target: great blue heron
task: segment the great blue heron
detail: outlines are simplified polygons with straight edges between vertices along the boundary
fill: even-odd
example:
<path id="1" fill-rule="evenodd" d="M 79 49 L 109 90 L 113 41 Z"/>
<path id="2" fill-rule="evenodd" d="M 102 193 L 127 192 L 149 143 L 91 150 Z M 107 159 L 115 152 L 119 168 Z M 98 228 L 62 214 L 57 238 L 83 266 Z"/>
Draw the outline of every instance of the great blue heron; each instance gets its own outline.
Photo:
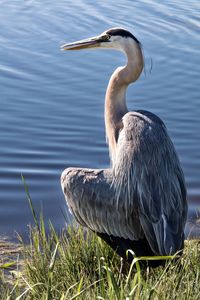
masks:
<path id="1" fill-rule="evenodd" d="M 112 28 L 95 37 L 63 45 L 61 50 L 77 50 L 85 48 L 109 48 L 123 51 L 127 57 L 127 66 L 117 68 L 112 75 L 107 88 L 105 100 L 105 126 L 111 160 L 111 169 L 94 169 L 68 168 L 62 173 L 61 180 L 62 188 L 71 212 L 79 223 L 95 232 L 103 239 L 122 257 L 126 257 L 126 252 L 129 248 L 138 256 L 161 255 L 171 255 L 184 248 L 184 230 L 187 214 L 186 188 L 184 177 L 177 154 L 164 124 L 159 117 L 148 111 L 140 110 L 128 112 L 125 97 L 128 85 L 137 80 L 143 69 L 143 56 L 140 43 L 136 37 L 127 30 L 119 28 Z"/>

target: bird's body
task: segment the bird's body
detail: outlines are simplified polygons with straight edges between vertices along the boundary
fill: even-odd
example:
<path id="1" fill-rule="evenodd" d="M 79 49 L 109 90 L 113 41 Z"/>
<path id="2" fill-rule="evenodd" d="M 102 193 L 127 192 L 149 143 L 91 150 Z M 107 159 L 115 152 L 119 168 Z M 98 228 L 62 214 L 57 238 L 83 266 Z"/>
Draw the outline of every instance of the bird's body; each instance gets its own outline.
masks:
<path id="1" fill-rule="evenodd" d="M 184 235 L 184 229 L 187 213 L 186 191 L 184 177 L 175 149 L 169 137 L 164 123 L 155 115 L 149 112 L 140 110 L 138 111 L 128 112 L 125 99 L 126 91 L 129 84 L 137 80 L 143 68 L 143 57 L 139 41 L 130 33 L 123 29 L 110 29 L 98 37 L 63 46 L 63 50 L 69 50 L 100 46 L 104 48 L 112 48 L 124 51 L 128 57 L 127 65 L 116 69 L 110 79 L 106 93 L 105 106 L 105 118 L 106 132 L 112 165 L 110 169 L 100 170 L 69 168 L 64 171 L 61 178 L 62 187 L 70 210 L 78 222 L 94 231 L 110 245 L 120 256 L 125 257 L 128 249 L 133 250 L 137 256 L 156 255 L 169 255 L 183 249 Z"/>

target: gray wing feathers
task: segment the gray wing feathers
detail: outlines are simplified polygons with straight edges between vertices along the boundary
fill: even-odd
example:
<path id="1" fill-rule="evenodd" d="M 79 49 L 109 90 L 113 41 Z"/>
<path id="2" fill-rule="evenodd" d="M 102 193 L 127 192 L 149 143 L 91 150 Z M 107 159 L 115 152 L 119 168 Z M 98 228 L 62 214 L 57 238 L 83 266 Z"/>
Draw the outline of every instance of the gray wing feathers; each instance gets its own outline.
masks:
<path id="1" fill-rule="evenodd" d="M 119 136 L 116 160 L 114 164 L 114 176 L 113 183 L 115 187 L 116 197 L 119 203 L 123 194 L 126 205 L 126 213 L 132 209 L 137 211 L 139 216 L 139 220 L 145 235 L 154 253 L 161 255 L 166 255 L 170 253 L 174 253 L 182 247 L 184 236 L 184 228 L 186 220 L 187 212 L 186 189 L 183 175 L 178 158 L 173 145 L 161 120 L 157 117 L 150 113 L 144 114 L 135 112 L 131 113 L 127 113 L 123 119 L 124 127 Z"/>
<path id="2" fill-rule="evenodd" d="M 112 174 L 111 170 L 101 170 L 79 169 L 70 169 L 65 170 L 62 175 L 62 187 L 70 210 L 74 215 L 77 221 L 81 224 L 97 232 L 106 233 L 110 235 L 134 239 L 141 237 L 141 227 L 139 224 L 138 216 L 134 216 L 132 211 L 125 217 L 124 209 L 122 205 L 120 209 L 116 206 L 115 195 L 112 184 Z"/>

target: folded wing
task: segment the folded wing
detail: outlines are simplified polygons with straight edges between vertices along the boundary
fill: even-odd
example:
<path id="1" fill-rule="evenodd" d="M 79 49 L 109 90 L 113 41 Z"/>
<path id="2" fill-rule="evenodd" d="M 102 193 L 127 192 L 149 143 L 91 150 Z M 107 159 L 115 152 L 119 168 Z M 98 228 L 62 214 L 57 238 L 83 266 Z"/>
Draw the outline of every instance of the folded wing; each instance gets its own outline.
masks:
<path id="1" fill-rule="evenodd" d="M 112 170 L 107 170 L 75 169 L 69 168 L 64 171 L 62 175 L 62 187 L 70 210 L 78 222 L 96 232 L 102 233 L 134 240 L 135 239 L 139 239 L 142 235 L 141 227 L 139 221 L 138 215 L 132 210 L 127 214 L 125 214 L 125 208 L 122 203 L 118 207 L 115 197 L 115 193 L 112 182 L 113 181 Z"/>

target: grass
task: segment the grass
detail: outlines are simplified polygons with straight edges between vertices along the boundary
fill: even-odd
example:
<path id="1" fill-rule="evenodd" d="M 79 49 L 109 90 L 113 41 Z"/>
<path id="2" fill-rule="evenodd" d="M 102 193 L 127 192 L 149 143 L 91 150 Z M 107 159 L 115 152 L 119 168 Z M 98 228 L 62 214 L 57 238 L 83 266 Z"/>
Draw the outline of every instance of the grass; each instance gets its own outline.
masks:
<path id="1" fill-rule="evenodd" d="M 24 181 L 27 196 L 32 212 L 35 223 L 35 226 L 30 228 L 30 241 L 28 245 L 24 243 L 23 239 L 19 236 L 19 244 L 17 251 L 13 251 L 13 245 L 5 242 L 2 249 L 6 250 L 0 260 L 0 299 L 14 300 L 32 299 L 37 300 L 62 300 L 87 299 L 91 300 L 95 299 L 104 300 L 155 299 L 163 300 L 172 299 L 200 299 L 200 240 L 186 241 L 183 256 L 179 259 L 170 259 L 166 261 L 166 265 L 154 269 L 142 266 L 140 261 L 136 257 L 131 266 L 127 265 L 99 238 L 94 233 L 86 231 L 82 228 L 76 226 L 72 226 L 58 235 L 50 223 L 50 232 L 47 236 L 42 216 L 39 221 L 33 207 L 27 186 Z"/>
<path id="2" fill-rule="evenodd" d="M 15 270 L 11 269 L 14 257 L 5 264 L 1 264 L 0 279 L 0 291 L 1 299 L 41 299 L 59 299 L 63 300 L 82 299 L 108 299 L 110 300 L 127 299 L 200 299 L 200 241 L 187 241 L 184 253 L 180 260 L 168 260 L 165 266 L 154 269 L 141 267 L 137 260 L 130 266 L 126 265 L 122 267 L 122 260 L 99 238 L 95 234 L 85 231 L 81 228 L 71 227 L 60 235 L 59 237 L 51 224 L 51 232 L 47 237 L 43 221 L 41 218 L 39 226 L 30 229 L 30 245 L 25 245 L 22 240 L 16 259 L 20 255 L 20 259 L 21 265 L 15 264 Z"/>

